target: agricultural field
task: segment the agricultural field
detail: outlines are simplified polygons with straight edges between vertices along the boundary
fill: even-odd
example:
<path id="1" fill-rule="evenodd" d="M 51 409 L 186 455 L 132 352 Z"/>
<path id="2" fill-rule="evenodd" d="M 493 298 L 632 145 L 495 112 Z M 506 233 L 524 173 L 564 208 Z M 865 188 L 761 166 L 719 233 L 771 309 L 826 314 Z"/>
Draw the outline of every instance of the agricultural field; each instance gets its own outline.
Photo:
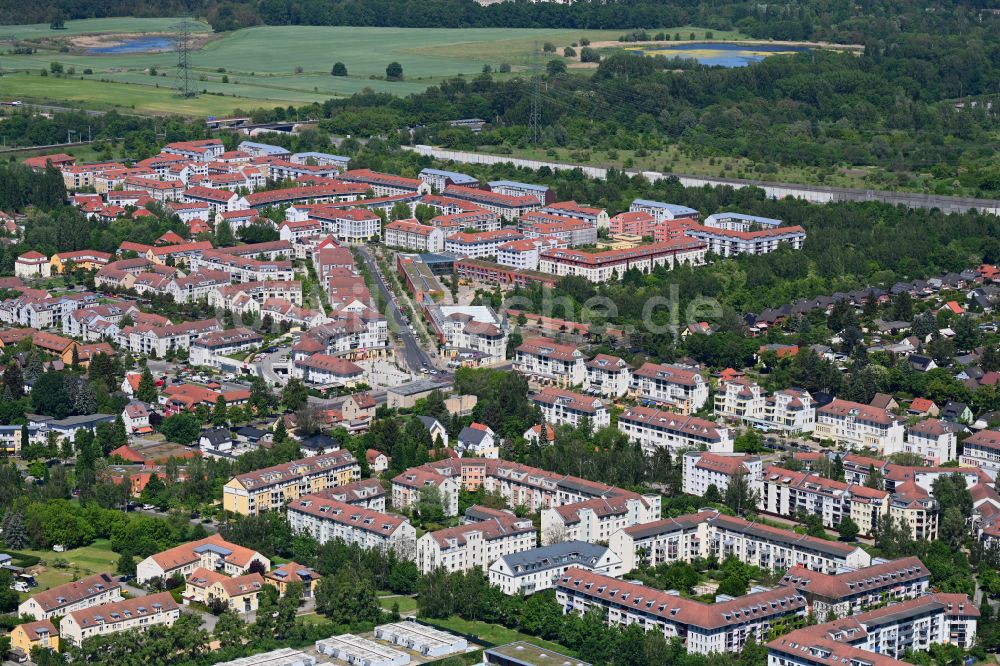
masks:
<path id="1" fill-rule="evenodd" d="M 254 27 L 220 35 L 211 34 L 205 24 L 192 23 L 192 85 L 201 95 L 194 100 L 175 97 L 177 54 L 171 49 L 180 19 L 115 18 L 66 22 L 66 30 L 54 31 L 43 25 L 0 27 L 0 62 L 0 98 L 39 102 L 67 102 L 99 109 L 116 108 L 147 113 L 197 115 L 228 114 L 237 109 L 304 103 L 355 93 L 365 88 L 402 95 L 411 94 L 459 73 L 471 79 L 489 65 L 495 72 L 504 62 L 512 67 L 512 77 L 541 67 L 556 54 L 537 54 L 546 41 L 556 46 L 559 51 L 584 37 L 596 43 L 616 40 L 621 31 L 579 31 L 544 29 L 426 29 L 287 26 Z M 385 67 L 394 60 L 403 66 L 404 81 L 385 81 Z M 338 60 L 347 66 L 348 77 L 332 77 L 330 71 Z M 716 33 L 715 39 L 738 37 L 735 33 Z M 51 72 L 53 62 L 63 73 L 56 75 Z M 686 27 L 675 29 L 688 32 L 699 30 Z"/>

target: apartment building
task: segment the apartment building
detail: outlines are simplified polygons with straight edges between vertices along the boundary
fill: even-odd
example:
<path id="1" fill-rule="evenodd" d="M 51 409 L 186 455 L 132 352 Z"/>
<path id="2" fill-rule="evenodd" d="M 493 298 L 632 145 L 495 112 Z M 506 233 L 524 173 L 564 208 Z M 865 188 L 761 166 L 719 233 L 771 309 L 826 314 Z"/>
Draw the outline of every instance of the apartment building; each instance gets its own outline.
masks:
<path id="1" fill-rule="evenodd" d="M 630 394 L 644 404 L 653 403 L 668 406 L 677 413 L 688 414 L 699 410 L 708 402 L 709 392 L 708 383 L 695 367 L 686 365 L 658 364 L 647 362 L 633 372 Z"/>
<path id="2" fill-rule="evenodd" d="M 207 214 L 211 216 L 232 211 L 239 210 L 239 195 L 227 189 L 216 188 L 197 185 L 184 190 L 180 197 L 184 203 L 203 205 L 207 207 Z"/>
<path id="3" fill-rule="evenodd" d="M 579 426 L 586 418 L 595 430 L 610 425 L 610 412 L 603 399 L 553 387 L 548 387 L 533 396 L 532 401 L 541 411 L 546 423 L 554 425 L 564 425 Z"/>
<path id="4" fill-rule="evenodd" d="M 780 227 L 783 223 L 781 220 L 746 214 L 731 212 L 721 212 L 707 216 L 704 221 L 704 226 L 711 228 L 730 231 L 747 232 L 759 229 L 772 229 Z"/>
<path id="5" fill-rule="evenodd" d="M 597 244 L 597 227 L 591 223 L 570 217 L 547 212 L 529 212 L 518 219 L 518 230 L 527 238 L 554 238 L 560 240 L 563 247 L 574 247 Z"/>
<path id="6" fill-rule="evenodd" d="M 394 221 L 385 225 L 383 242 L 385 246 L 420 252 L 429 253 L 442 252 L 445 247 L 445 233 L 441 228 L 423 224 L 414 219 Z"/>
<path id="7" fill-rule="evenodd" d="M 939 505 L 929 492 L 914 481 L 909 481 L 902 483 L 895 483 L 889 502 L 889 515 L 896 524 L 903 524 L 909 526 L 912 540 L 933 541 L 938 538 L 939 514 Z"/>
<path id="8" fill-rule="evenodd" d="M 493 257 L 497 255 L 499 246 L 524 238 L 521 234 L 511 229 L 501 229 L 496 231 L 476 232 L 472 233 L 464 232 L 453 233 L 445 238 L 445 250 L 461 257 L 474 258 Z"/>
<path id="9" fill-rule="evenodd" d="M 501 557 L 489 566 L 489 585 L 500 588 L 504 594 L 511 596 L 526 595 L 552 588 L 554 583 L 571 567 L 619 579 L 622 575 L 621 558 L 608 547 L 583 541 L 565 541 Z"/>
<path id="10" fill-rule="evenodd" d="M 549 186 L 504 180 L 490 181 L 488 185 L 490 191 L 511 196 L 528 196 L 536 198 L 541 205 L 549 204 L 554 196 Z"/>
<path id="11" fill-rule="evenodd" d="M 290 529 L 296 533 L 306 533 L 321 544 L 338 539 L 349 545 L 356 544 L 363 549 L 393 550 L 403 559 L 413 559 L 415 555 L 416 533 L 415 529 L 404 516 L 377 511 L 361 506 L 327 498 L 321 495 L 306 495 L 288 504 L 287 517 Z"/>
<path id="12" fill-rule="evenodd" d="M 709 251 L 722 257 L 728 257 L 746 254 L 753 255 L 761 255 L 776 251 L 784 245 L 794 250 L 801 250 L 806 238 L 806 233 L 802 226 L 782 227 L 752 231 L 738 231 L 707 227 L 692 227 L 685 233 L 690 237 L 706 243 Z"/>
<path id="13" fill-rule="evenodd" d="M 430 168 L 424 168 L 418 175 L 418 179 L 428 184 L 436 191 L 441 191 L 450 185 L 456 185 L 468 187 L 478 187 L 479 181 L 474 177 L 462 173 Z"/>
<path id="14" fill-rule="evenodd" d="M 121 329 L 116 340 L 117 344 L 133 354 L 163 357 L 168 351 L 186 350 L 190 348 L 192 341 L 203 334 L 223 330 L 221 323 L 215 319 L 199 321 L 188 321 L 177 324 L 170 324 L 159 326 L 142 325 L 128 326 Z"/>
<path id="15" fill-rule="evenodd" d="M 855 664 L 861 666 L 903 666 L 906 662 L 901 661 L 908 653 L 925 652 L 933 645 L 953 645 L 964 651 L 974 646 L 979 615 L 977 606 L 964 594 L 933 593 L 894 603 L 847 618 L 798 629 L 768 643 L 768 666 L 815 666 L 819 664 Z"/>
<path id="16" fill-rule="evenodd" d="M 705 495 L 710 486 L 714 486 L 719 493 L 724 496 L 732 479 L 738 476 L 745 476 L 751 491 L 760 494 L 762 490 L 763 461 L 760 457 L 739 453 L 722 454 L 705 451 L 687 451 L 683 458 L 683 493 L 700 497 Z"/>
<path id="17" fill-rule="evenodd" d="M 900 452 L 911 453 L 922 457 L 925 463 L 930 466 L 938 466 L 956 459 L 957 435 L 961 427 L 955 423 L 934 418 L 924 419 L 909 427 L 906 431 L 905 441 L 901 449 L 897 450 L 889 448 L 884 451 L 884 455 L 888 456 Z"/>
<path id="18" fill-rule="evenodd" d="M 640 212 L 645 213 L 653 217 L 657 222 L 661 222 L 669 220 L 686 219 L 697 220 L 700 214 L 697 210 L 685 206 L 655 201 L 640 199 L 636 199 L 630 204 L 629 212 Z"/>
<path id="19" fill-rule="evenodd" d="M 219 367 L 222 361 L 220 357 L 224 357 L 241 352 L 246 352 L 262 344 L 264 337 L 249 328 L 240 327 L 221 331 L 211 332 L 201 335 L 190 344 L 190 363 L 195 366 Z"/>
<path id="20" fill-rule="evenodd" d="M 734 440 L 729 429 L 707 420 L 649 407 L 629 407 L 618 418 L 618 429 L 628 437 L 629 441 L 638 443 L 647 455 L 653 455 L 657 449 L 665 447 L 670 449 L 671 454 L 675 455 L 685 450 L 703 448 L 716 453 L 729 453 L 733 452 Z"/>
<path id="21" fill-rule="evenodd" d="M 176 142 L 167 144 L 161 148 L 161 154 L 170 155 L 176 155 L 195 162 L 212 162 L 222 156 L 225 151 L 225 147 L 220 139 L 205 139 L 201 140 Z"/>
<path id="22" fill-rule="evenodd" d="M 338 180 L 354 183 L 360 183 L 372 191 L 376 197 L 383 197 L 401 194 L 431 194 L 431 186 L 421 180 L 376 172 L 366 169 L 356 169 L 343 172 L 338 176 Z"/>
<path id="23" fill-rule="evenodd" d="M 61 620 L 59 629 L 62 641 L 67 644 L 79 647 L 85 639 L 131 630 L 144 631 L 153 626 L 161 625 L 170 626 L 180 617 L 180 607 L 168 591 L 154 594 L 122 600 L 103 606 L 78 610 L 69 613 Z"/>
<path id="24" fill-rule="evenodd" d="M 496 260 L 498 264 L 520 270 L 538 270 L 540 252 L 547 250 L 568 246 L 566 241 L 550 236 L 530 237 L 505 243 L 497 247 Z"/>
<path id="25" fill-rule="evenodd" d="M 345 485 L 360 478 L 360 466 L 350 451 L 340 450 L 328 454 L 302 459 L 236 476 L 224 485 L 223 492 L 223 506 L 225 510 L 244 515 L 254 515 L 264 511 L 281 509 L 290 501 L 302 496 Z"/>
<path id="26" fill-rule="evenodd" d="M 364 369 L 346 358 L 322 353 L 316 353 L 311 355 L 294 358 L 290 375 L 303 380 L 306 383 L 314 386 L 331 387 L 340 387 L 352 385 L 364 377 Z"/>
<path id="27" fill-rule="evenodd" d="M 817 409 L 816 421 L 812 437 L 818 440 L 829 439 L 840 445 L 850 449 L 872 448 L 882 454 L 887 450 L 903 450 L 904 427 L 902 422 L 886 410 L 871 406 L 839 399 Z"/>
<path id="28" fill-rule="evenodd" d="M 30 616 L 36 620 L 46 620 L 65 615 L 70 612 L 116 602 L 122 599 L 122 586 L 107 573 L 102 573 L 86 577 L 78 581 L 69 582 L 38 593 L 18 605 L 17 614 Z"/>
<path id="29" fill-rule="evenodd" d="M 439 474 L 434 470 L 425 468 L 411 468 L 394 477 L 392 481 L 392 506 L 398 510 L 411 511 L 417 507 L 420 500 L 421 491 L 428 487 L 436 487 L 440 498 L 445 516 L 457 516 L 460 486 L 459 481 L 450 476 Z"/>
<path id="30" fill-rule="evenodd" d="M 490 565 L 503 556 L 530 550 L 536 547 L 536 535 L 534 525 L 530 519 L 517 517 L 512 514 L 498 512 L 493 516 L 481 521 L 468 523 L 428 533 L 418 539 L 416 547 L 416 562 L 421 573 L 426 574 L 439 568 L 449 572 L 480 570 L 487 574 Z"/>
<path id="31" fill-rule="evenodd" d="M 513 369 L 526 376 L 532 381 L 564 387 L 579 386 L 585 385 L 587 378 L 584 356 L 575 346 L 556 342 L 547 338 L 527 338 L 516 350 Z"/>
<path id="32" fill-rule="evenodd" d="M 606 497 L 599 497 L 548 508 L 541 510 L 541 532 L 542 546 L 565 541 L 584 541 L 592 543 L 607 543 L 613 534 L 622 529 L 651 521 L 659 517 L 658 505 L 646 501 L 644 496 L 622 494 Z"/>
<path id="33" fill-rule="evenodd" d="M 377 478 L 370 478 L 353 482 L 314 494 L 319 497 L 330 499 L 384 513 L 386 509 L 386 492 Z"/>
<path id="34" fill-rule="evenodd" d="M 564 201 L 549 204 L 540 209 L 540 211 L 584 222 L 596 229 L 601 228 L 607 228 L 609 223 L 609 216 L 606 210 L 582 205 L 574 201 Z"/>
<path id="35" fill-rule="evenodd" d="M 467 187 L 452 185 L 444 188 L 443 195 L 471 202 L 507 221 L 512 221 L 531 211 L 536 210 L 541 206 L 537 197 L 526 195 L 513 195 L 503 194 L 498 191 L 490 191 Z"/>
<path id="36" fill-rule="evenodd" d="M 619 357 L 603 354 L 598 354 L 592 359 L 586 362 L 588 392 L 607 398 L 612 399 L 623 397 L 628 391 L 632 381 L 632 367 Z"/>
<path id="37" fill-rule="evenodd" d="M 367 187 L 361 184 L 338 182 L 330 182 L 323 184 L 253 192 L 242 197 L 237 201 L 233 210 L 242 210 L 251 209 L 260 210 L 271 207 L 295 205 L 307 203 L 346 202 L 354 202 L 363 197 L 367 191 Z"/>
<path id="38" fill-rule="evenodd" d="M 1000 431 L 985 429 L 977 432 L 963 441 L 963 452 L 959 459 L 960 465 L 965 466 L 976 467 L 983 470 L 991 479 L 995 481 L 1000 470 Z"/>
<path id="39" fill-rule="evenodd" d="M 606 614 L 606 623 L 610 626 L 637 624 L 647 631 L 661 631 L 667 640 L 680 639 L 688 653 L 707 655 L 713 653 L 740 653 L 750 639 L 762 643 L 776 624 L 805 616 L 806 600 L 795 588 L 783 586 L 709 604 L 651 588 L 638 583 L 624 581 L 572 567 L 555 584 L 556 598 L 564 613 L 586 614 L 590 608 L 601 608 Z"/>
<path id="40" fill-rule="evenodd" d="M 270 560 L 256 551 L 227 541 L 216 533 L 203 539 L 183 544 L 150 556 L 140 562 L 137 566 L 136 580 L 140 584 L 145 584 L 154 579 L 165 580 L 175 576 L 185 578 L 199 568 L 216 571 L 229 576 L 237 576 L 247 573 L 251 566 L 261 566 L 265 569 L 270 568 Z"/>
<path id="41" fill-rule="evenodd" d="M 649 273 L 661 266 L 670 269 L 679 264 L 698 265 L 704 264 L 707 246 L 703 242 L 688 238 L 623 249 L 618 249 L 592 253 L 571 249 L 544 250 L 539 257 L 539 271 L 557 276 L 579 276 L 595 283 L 603 283 L 619 279 L 629 270 L 635 269 L 643 273 Z"/>
<path id="42" fill-rule="evenodd" d="M 611 536 L 609 546 L 622 557 L 624 574 L 643 563 L 653 566 L 679 561 L 690 562 L 694 559 L 716 556 L 720 561 L 732 555 L 749 564 L 773 571 L 781 571 L 796 566 L 831 574 L 844 569 L 857 569 L 871 565 L 871 556 L 858 545 L 835 542 L 799 534 L 790 530 L 776 528 L 713 511 L 703 511 L 698 513 L 641 524 L 624 529 Z"/>
<path id="43" fill-rule="evenodd" d="M 213 250 L 205 252 L 191 263 L 191 272 L 199 272 L 212 271 L 228 273 L 233 281 L 242 283 L 268 281 L 294 281 L 295 274 L 292 262 L 288 260 L 258 259 L 229 252 Z"/>
<path id="44" fill-rule="evenodd" d="M 203 269 L 183 277 L 177 277 L 170 281 L 166 287 L 167 291 L 174 299 L 175 303 L 190 303 L 208 299 L 210 293 L 216 289 L 230 284 L 232 277 L 231 272 L 219 270 Z"/>
<path id="45" fill-rule="evenodd" d="M 865 536 L 874 534 L 880 518 L 886 514 L 889 508 L 889 492 L 825 478 L 816 473 L 792 471 L 770 464 L 763 472 L 763 486 L 759 506 L 765 512 L 794 519 L 803 514 L 821 516 L 824 527 L 835 528 L 846 517 L 851 517 Z"/>
<path id="46" fill-rule="evenodd" d="M 810 611 L 816 618 L 843 618 L 852 616 L 884 603 L 915 598 L 928 593 L 930 584 L 930 572 L 917 557 L 906 557 L 888 561 L 883 561 L 861 569 L 838 572 L 832 574 L 814 571 L 798 566 L 790 568 L 782 579 L 783 584 L 793 587 L 806 597 Z"/>

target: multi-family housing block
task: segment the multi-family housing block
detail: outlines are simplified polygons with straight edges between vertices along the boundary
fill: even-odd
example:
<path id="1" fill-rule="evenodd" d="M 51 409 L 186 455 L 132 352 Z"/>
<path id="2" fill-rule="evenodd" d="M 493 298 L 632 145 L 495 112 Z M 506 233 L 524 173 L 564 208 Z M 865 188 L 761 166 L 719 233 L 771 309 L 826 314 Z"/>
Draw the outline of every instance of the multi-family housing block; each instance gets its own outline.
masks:
<path id="1" fill-rule="evenodd" d="M 706 246 L 703 242 L 688 238 L 623 249 L 610 250 L 593 253 L 572 249 L 554 249 L 541 252 L 539 260 L 539 270 L 557 276 L 579 276 L 595 283 L 602 283 L 622 278 L 628 270 L 634 269 L 647 274 L 661 265 L 669 269 L 679 264 L 702 265 L 705 261 Z"/>
<path id="2" fill-rule="evenodd" d="M 416 553 L 416 562 L 419 570 L 425 574 L 439 568 L 449 572 L 480 570 L 485 574 L 493 562 L 504 556 L 533 549 L 536 545 L 536 534 L 532 520 L 525 518 L 518 518 L 511 513 L 496 511 L 491 516 L 479 521 L 466 523 L 458 526 L 427 533 L 417 540 Z"/>
<path id="3" fill-rule="evenodd" d="M 587 378 L 584 356 L 575 346 L 555 342 L 549 338 L 527 338 L 516 350 L 513 366 L 514 370 L 529 377 L 532 381 L 566 387 L 584 385 Z"/>
<path id="4" fill-rule="evenodd" d="M 720 454 L 708 451 L 695 450 L 686 452 L 683 457 L 683 493 L 700 497 L 704 495 L 712 485 L 721 495 L 725 495 L 731 481 L 739 476 L 745 478 L 750 491 L 760 494 L 762 487 L 763 462 L 760 457 L 739 453 Z"/>
<path id="5" fill-rule="evenodd" d="M 83 609 L 70 612 L 60 621 L 60 638 L 69 645 L 80 646 L 85 639 L 131 630 L 144 631 L 153 626 L 160 625 L 171 626 L 180 616 L 180 607 L 168 591 L 154 594 L 121 600 L 102 606 Z"/>
<path id="6" fill-rule="evenodd" d="M 595 430 L 610 425 L 610 412 L 604 401 L 600 398 L 553 387 L 547 387 L 532 397 L 533 404 L 540 409 L 546 422 L 553 425 L 564 425 L 579 426 L 586 418 Z"/>
<path id="7" fill-rule="evenodd" d="M 360 478 L 360 466 L 350 451 L 341 450 L 328 454 L 302 459 L 236 476 L 224 485 L 223 492 L 223 509 L 243 515 L 254 515 L 264 511 L 281 509 L 290 501 L 304 495 L 317 493 L 330 488 L 345 485 Z"/>
<path id="8" fill-rule="evenodd" d="M 385 225 L 383 242 L 386 246 L 421 252 L 439 252 L 445 250 L 445 232 L 439 227 L 422 224 L 415 219 L 395 220 Z"/>
<path id="9" fill-rule="evenodd" d="M 730 430 L 711 421 L 670 411 L 666 411 L 653 407 L 630 407 L 620 414 L 618 420 L 618 429 L 628 437 L 629 441 L 638 443 L 646 455 L 653 455 L 658 449 L 668 448 L 673 456 L 687 449 L 704 449 L 717 453 L 733 452 L 734 440 Z"/>
<path id="10" fill-rule="evenodd" d="M 327 498 L 322 495 L 305 495 L 290 503 L 287 512 L 288 525 L 294 532 L 307 534 L 320 543 L 338 539 L 347 544 L 356 544 L 363 549 L 394 550 L 400 557 L 411 559 L 415 556 L 416 530 L 404 516 L 378 511 L 361 506 Z"/>
<path id="11" fill-rule="evenodd" d="M 589 392 L 611 399 L 623 397 L 629 390 L 632 380 L 632 367 L 621 358 L 605 354 L 599 354 L 585 363 L 587 374 L 587 384 Z"/>
<path id="12" fill-rule="evenodd" d="M 817 409 L 816 422 L 812 437 L 817 440 L 828 439 L 840 445 L 852 449 L 871 448 L 883 454 L 886 450 L 898 451 L 903 449 L 904 427 L 902 421 L 886 410 L 871 406 L 844 400 L 837 399 Z"/>
<path id="13" fill-rule="evenodd" d="M 247 573 L 251 566 L 261 566 L 265 569 L 270 568 L 270 559 L 251 549 L 228 542 L 219 535 L 215 534 L 203 539 L 183 544 L 150 556 L 141 561 L 137 566 L 136 580 L 142 585 L 156 579 L 165 580 L 175 576 L 185 578 L 199 567 L 233 576 Z"/>
<path id="14" fill-rule="evenodd" d="M 707 402 L 709 395 L 708 383 L 695 367 L 682 365 L 658 364 L 647 362 L 633 372 L 630 392 L 636 399 L 646 403 L 665 404 L 678 413 L 687 414 L 700 410 Z"/>
<path id="15" fill-rule="evenodd" d="M 80 580 L 62 584 L 41 592 L 20 603 L 17 610 L 18 615 L 26 615 L 38 620 L 44 620 L 65 615 L 70 612 L 116 602 L 122 599 L 122 586 L 108 574 L 102 573 L 86 577 Z"/>

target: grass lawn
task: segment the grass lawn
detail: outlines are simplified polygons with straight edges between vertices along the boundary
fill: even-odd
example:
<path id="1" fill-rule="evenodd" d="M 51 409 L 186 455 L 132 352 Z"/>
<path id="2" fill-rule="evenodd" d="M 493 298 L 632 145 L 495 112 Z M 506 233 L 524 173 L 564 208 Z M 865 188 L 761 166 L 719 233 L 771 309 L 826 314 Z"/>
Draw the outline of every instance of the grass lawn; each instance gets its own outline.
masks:
<path id="1" fill-rule="evenodd" d="M 114 575 L 119 555 L 111 550 L 110 540 L 98 539 L 92 545 L 57 553 L 53 551 L 25 550 L 21 552 L 39 557 L 43 561 L 38 566 L 40 573 L 34 575 L 40 587 L 32 589 L 31 594 L 23 594 L 22 599 L 41 591 L 74 580 L 98 573 L 106 572 Z M 64 568 L 56 568 L 53 563 L 58 559 L 66 560 L 70 565 Z"/>
<path id="2" fill-rule="evenodd" d="M 559 644 L 526 634 L 501 626 L 478 621 L 469 621 L 454 616 L 444 620 L 420 618 L 422 621 L 439 626 L 443 629 L 462 632 L 479 637 L 484 641 L 497 645 L 500 645 L 516 641 L 526 641 L 548 650 L 561 653 L 571 657 L 575 657 L 575 652 Z"/>
<path id="3" fill-rule="evenodd" d="M 417 603 L 414 596 L 387 595 L 379 597 L 379 601 L 382 607 L 386 610 L 391 610 L 394 603 L 397 603 L 401 614 L 411 613 L 416 611 Z"/>
<path id="4" fill-rule="evenodd" d="M 93 54 L 75 45 L 70 52 L 59 49 L 81 34 L 115 34 L 171 31 L 180 19 L 121 19 L 67 21 L 67 31 L 50 31 L 47 25 L 7 26 L 0 33 L 0 50 L 11 46 L 14 39 L 29 40 L 38 51 L 30 55 L 5 55 L 0 66 L 11 74 L 2 78 L 3 97 L 31 101 L 66 102 L 101 109 L 116 107 L 146 113 L 173 113 L 197 116 L 229 113 L 235 108 L 298 104 L 352 94 L 365 88 L 402 95 L 417 92 L 459 73 L 471 79 L 489 64 L 495 72 L 503 62 L 513 66 L 513 76 L 560 55 L 563 48 L 585 36 L 593 42 L 613 42 L 623 31 L 585 31 L 554 29 L 435 29 L 302 26 L 261 26 L 239 30 L 208 40 L 192 53 L 194 88 L 211 93 L 224 93 L 224 97 L 206 95 L 184 100 L 174 96 L 176 55 L 171 52 Z M 67 72 L 73 67 L 76 74 L 67 78 L 37 76 L 53 62 L 59 62 Z M 394 60 L 403 66 L 405 80 L 395 82 L 384 81 L 385 67 Z M 329 72 L 336 61 L 345 63 L 350 76 L 333 78 Z M 547 41 L 557 46 L 557 54 L 532 55 Z M 716 33 L 715 39 L 738 37 L 738 33 Z M 685 33 L 705 31 L 685 27 L 669 29 Z"/>

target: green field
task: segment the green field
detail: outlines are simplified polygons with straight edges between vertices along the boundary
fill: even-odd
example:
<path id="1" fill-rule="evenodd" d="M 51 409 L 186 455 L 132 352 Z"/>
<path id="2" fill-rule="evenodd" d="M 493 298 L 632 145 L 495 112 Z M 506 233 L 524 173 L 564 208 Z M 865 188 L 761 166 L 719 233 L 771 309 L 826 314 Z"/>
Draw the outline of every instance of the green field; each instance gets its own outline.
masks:
<path id="1" fill-rule="evenodd" d="M 23 553 L 39 557 L 44 564 L 37 565 L 41 572 L 35 575 L 40 587 L 32 589 L 31 594 L 21 594 L 23 599 L 40 591 L 94 574 L 105 572 L 114 575 L 119 555 L 111 550 L 110 540 L 99 539 L 89 546 L 74 549 L 61 553 L 49 551 L 22 550 Z M 56 560 L 65 560 L 69 566 L 61 567 L 55 566 Z"/>
<path id="2" fill-rule="evenodd" d="M 557 54 L 535 54 L 548 41 L 561 51 L 584 36 L 595 42 L 616 40 L 621 31 L 584 31 L 541 29 L 428 29 L 285 26 L 255 27 L 221 35 L 197 35 L 198 45 L 191 57 L 195 90 L 216 94 L 183 100 L 173 95 L 177 57 L 174 52 L 160 52 L 102 55 L 89 53 L 95 35 L 104 35 L 103 39 L 121 39 L 112 35 L 170 32 L 176 29 L 179 19 L 123 19 L 70 20 L 65 31 L 51 31 L 45 25 L 7 26 L 0 30 L 0 49 L 29 46 L 38 49 L 31 55 L 4 55 L 0 64 L 7 76 L 0 77 L 0 98 L 40 102 L 65 102 L 97 108 L 133 109 L 139 112 L 199 115 L 231 113 L 232 109 L 306 103 L 354 93 L 366 88 L 403 95 L 417 92 L 459 73 L 471 79 L 489 65 L 496 71 L 503 62 L 512 65 L 513 75 L 539 67 Z M 384 81 L 385 66 L 394 60 L 404 67 L 404 81 Z M 61 77 L 39 75 L 55 61 L 68 73 Z M 346 64 L 349 77 L 331 77 L 330 70 L 337 60 Z M 716 33 L 715 39 L 739 37 L 737 33 Z M 674 29 L 684 32 L 700 30 L 686 27 Z"/>
<path id="3" fill-rule="evenodd" d="M 572 657 L 576 655 L 573 651 L 559 644 L 526 634 L 498 625 L 477 621 L 465 620 L 456 616 L 446 619 L 433 619 L 421 618 L 421 621 L 438 626 L 446 630 L 451 630 L 476 636 L 489 643 L 500 645 L 517 641 L 526 641 L 548 650 Z"/>

